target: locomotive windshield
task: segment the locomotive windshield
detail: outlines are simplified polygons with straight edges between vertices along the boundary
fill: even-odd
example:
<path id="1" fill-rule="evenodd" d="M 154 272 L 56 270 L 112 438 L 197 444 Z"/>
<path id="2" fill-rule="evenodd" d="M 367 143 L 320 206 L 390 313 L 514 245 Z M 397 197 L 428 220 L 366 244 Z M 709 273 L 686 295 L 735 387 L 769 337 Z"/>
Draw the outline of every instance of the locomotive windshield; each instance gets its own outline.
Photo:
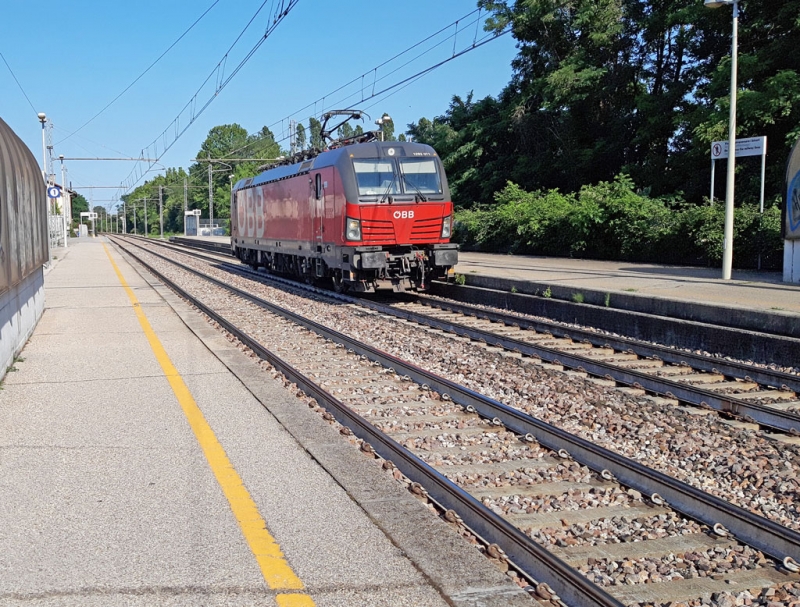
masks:
<path id="1" fill-rule="evenodd" d="M 442 193 L 441 183 L 434 159 L 404 158 L 400 158 L 398 161 L 400 165 L 400 171 L 403 178 L 403 187 L 406 192 L 412 192 L 428 194 L 438 194 Z"/>
<path id="2" fill-rule="evenodd" d="M 391 160 L 367 159 L 354 159 L 353 163 L 358 184 L 359 195 L 362 196 L 396 194 L 400 191 L 399 186 L 399 182 L 396 176 L 394 164 Z"/>
<path id="3" fill-rule="evenodd" d="M 442 194 L 442 186 L 435 158 L 402 158 L 392 159 L 388 158 L 380 159 L 352 159 L 358 185 L 359 196 L 384 196 L 392 194 Z"/>

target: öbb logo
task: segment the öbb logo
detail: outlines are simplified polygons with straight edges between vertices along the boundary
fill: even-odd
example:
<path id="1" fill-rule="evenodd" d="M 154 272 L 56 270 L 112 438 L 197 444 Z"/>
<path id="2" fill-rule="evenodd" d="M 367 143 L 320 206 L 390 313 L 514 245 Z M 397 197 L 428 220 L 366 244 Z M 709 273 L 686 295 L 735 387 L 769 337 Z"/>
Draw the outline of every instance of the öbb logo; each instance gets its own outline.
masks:
<path id="1" fill-rule="evenodd" d="M 410 211 L 395 211 L 392 216 L 396 219 L 409 219 L 414 218 L 414 211 L 412 210 Z"/>

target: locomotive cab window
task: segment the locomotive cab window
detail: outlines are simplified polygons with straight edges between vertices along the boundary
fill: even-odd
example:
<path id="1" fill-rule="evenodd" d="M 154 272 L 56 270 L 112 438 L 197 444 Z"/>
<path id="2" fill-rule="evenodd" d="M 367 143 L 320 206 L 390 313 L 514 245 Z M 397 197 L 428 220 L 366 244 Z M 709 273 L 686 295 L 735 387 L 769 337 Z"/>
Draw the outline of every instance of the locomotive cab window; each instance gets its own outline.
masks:
<path id="1" fill-rule="evenodd" d="M 354 159 L 353 163 L 359 190 L 359 196 L 382 196 L 390 194 L 396 194 L 400 192 L 400 186 L 395 171 L 394 163 L 390 160 L 370 159 Z"/>
<path id="2" fill-rule="evenodd" d="M 406 193 L 441 194 L 442 192 L 441 182 L 435 160 L 431 159 L 405 158 L 399 159 L 401 176 L 402 174 L 403 187 Z"/>

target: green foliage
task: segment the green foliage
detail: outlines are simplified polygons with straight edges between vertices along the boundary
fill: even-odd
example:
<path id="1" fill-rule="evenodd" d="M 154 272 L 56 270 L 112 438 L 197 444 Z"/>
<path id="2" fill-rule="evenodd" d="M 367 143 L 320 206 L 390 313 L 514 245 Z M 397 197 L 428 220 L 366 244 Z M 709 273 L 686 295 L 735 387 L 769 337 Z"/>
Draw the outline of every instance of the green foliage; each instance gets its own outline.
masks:
<path id="1" fill-rule="evenodd" d="M 342 139 L 348 138 L 354 135 L 354 130 L 352 126 L 347 122 L 346 122 L 340 126 L 337 131 L 337 137 Z"/>
<path id="2" fill-rule="evenodd" d="M 454 277 L 454 282 L 459 285 L 463 286 L 466 282 L 466 277 L 464 274 L 460 274 L 456 273 Z"/>
<path id="3" fill-rule="evenodd" d="M 579 292 L 576 292 L 571 294 L 571 300 L 575 303 L 584 303 L 585 299 L 585 297 L 583 293 Z"/>
<path id="4" fill-rule="evenodd" d="M 650 198 L 637 191 L 629 176 L 619 175 L 612 181 L 582 187 L 578 193 L 563 194 L 556 190 L 527 192 L 512 182 L 495 195 L 496 205 L 457 211 L 454 238 L 463 248 L 497 252 L 542 255 L 565 255 L 605 259 L 648 261 L 666 263 L 702 263 L 717 264 L 721 261 L 724 218 L 724 205 L 698 206 L 687 204 L 677 197 Z M 756 205 L 746 204 L 736 209 L 734 237 L 737 265 L 741 267 L 756 267 L 760 254 L 762 267 L 779 267 L 782 253 L 782 241 L 780 237 L 780 209 L 776 199 L 761 215 Z"/>
<path id="5" fill-rule="evenodd" d="M 485 29 L 498 32 L 510 25 L 519 47 L 510 84 L 495 98 L 454 97 L 443 115 L 409 124 L 407 131 L 419 141 L 433 145 L 443 160 L 456 204 L 464 209 L 492 203 L 493 195 L 511 181 L 528 191 L 578 192 L 586 183 L 611 182 L 623 172 L 654 196 L 684 192 L 685 199 L 700 204 L 710 181 L 709 149 L 711 141 L 727 138 L 729 100 L 731 9 L 708 10 L 700 0 L 479 0 L 479 6 L 489 11 Z M 767 193 L 771 196 L 781 192 L 786 158 L 800 131 L 800 68 L 795 53 L 800 44 L 800 0 L 773 2 L 741 2 L 738 136 L 767 135 L 769 142 Z M 750 199 L 757 197 L 760 177 L 756 159 L 743 159 L 736 191 Z"/>
<path id="6" fill-rule="evenodd" d="M 321 133 L 322 126 L 320 121 L 313 117 L 309 118 L 309 128 L 311 135 L 310 140 L 310 144 L 313 149 L 321 150 L 324 147 L 322 138 Z"/>
<path id="7" fill-rule="evenodd" d="M 85 197 L 80 194 L 77 194 L 71 197 L 71 207 L 72 219 L 75 221 L 80 221 L 80 212 L 88 212 L 89 208 L 89 204 Z"/>
<path id="8" fill-rule="evenodd" d="M 298 149 L 301 150 L 305 149 L 306 145 L 306 130 L 303 124 L 298 123 L 296 127 L 296 144 Z"/>
<path id="9" fill-rule="evenodd" d="M 210 158 L 216 162 L 198 162 L 190 166 L 188 172 L 181 168 L 167 168 L 164 174 L 142 184 L 124 196 L 127 231 L 133 233 L 135 216 L 135 231 L 141 235 L 144 231 L 144 215 L 146 202 L 148 232 L 155 236 L 160 235 L 159 216 L 159 189 L 163 206 L 164 226 L 165 235 L 172 233 L 182 234 L 184 227 L 184 195 L 187 209 L 199 209 L 204 219 L 209 217 L 209 166 L 211 166 L 211 189 L 213 193 L 215 223 L 228 227 L 230 216 L 230 195 L 232 184 L 241 179 L 256 175 L 260 166 L 275 159 L 283 153 L 271 130 L 266 126 L 251 134 L 237 124 L 214 126 L 209 132 L 196 155 L 197 159 Z M 225 159 L 246 157 L 253 160 L 235 161 Z M 123 205 L 110 213 L 123 212 Z"/>

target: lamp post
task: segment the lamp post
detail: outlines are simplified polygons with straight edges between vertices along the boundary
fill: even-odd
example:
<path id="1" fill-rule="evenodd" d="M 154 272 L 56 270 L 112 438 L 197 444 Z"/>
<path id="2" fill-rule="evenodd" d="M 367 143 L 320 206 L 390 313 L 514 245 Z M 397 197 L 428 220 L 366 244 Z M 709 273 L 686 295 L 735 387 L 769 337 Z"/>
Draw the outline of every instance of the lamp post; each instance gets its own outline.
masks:
<path id="1" fill-rule="evenodd" d="M 739 11 L 738 4 L 739 0 L 705 0 L 704 5 L 709 8 L 716 8 L 726 5 L 731 5 L 733 10 L 731 65 L 730 105 L 729 126 L 729 140 L 726 189 L 722 277 L 725 281 L 731 279 L 733 254 L 734 195 L 736 144 L 736 104 L 737 100 L 738 24 Z"/>
<path id="2" fill-rule="evenodd" d="M 387 122 L 391 122 L 392 120 L 388 114 L 384 113 L 381 118 L 375 120 L 375 124 L 380 128 L 381 136 L 381 141 L 384 141 L 384 137 L 383 124 Z"/>
<path id="3" fill-rule="evenodd" d="M 45 113 L 42 112 L 37 114 L 42 126 L 42 138 L 43 160 L 42 170 L 45 187 L 47 187 L 48 178 L 47 167 L 46 129 L 47 118 Z M 48 254 L 48 265 L 52 260 L 50 230 L 50 206 L 49 199 L 46 198 L 47 206 L 47 232 Z"/>
<path id="4" fill-rule="evenodd" d="M 61 164 L 62 186 L 62 210 L 64 217 L 64 241 L 66 247 L 67 245 L 71 223 L 71 202 L 66 182 L 64 163 L 64 156 L 62 153 L 59 158 Z"/>

